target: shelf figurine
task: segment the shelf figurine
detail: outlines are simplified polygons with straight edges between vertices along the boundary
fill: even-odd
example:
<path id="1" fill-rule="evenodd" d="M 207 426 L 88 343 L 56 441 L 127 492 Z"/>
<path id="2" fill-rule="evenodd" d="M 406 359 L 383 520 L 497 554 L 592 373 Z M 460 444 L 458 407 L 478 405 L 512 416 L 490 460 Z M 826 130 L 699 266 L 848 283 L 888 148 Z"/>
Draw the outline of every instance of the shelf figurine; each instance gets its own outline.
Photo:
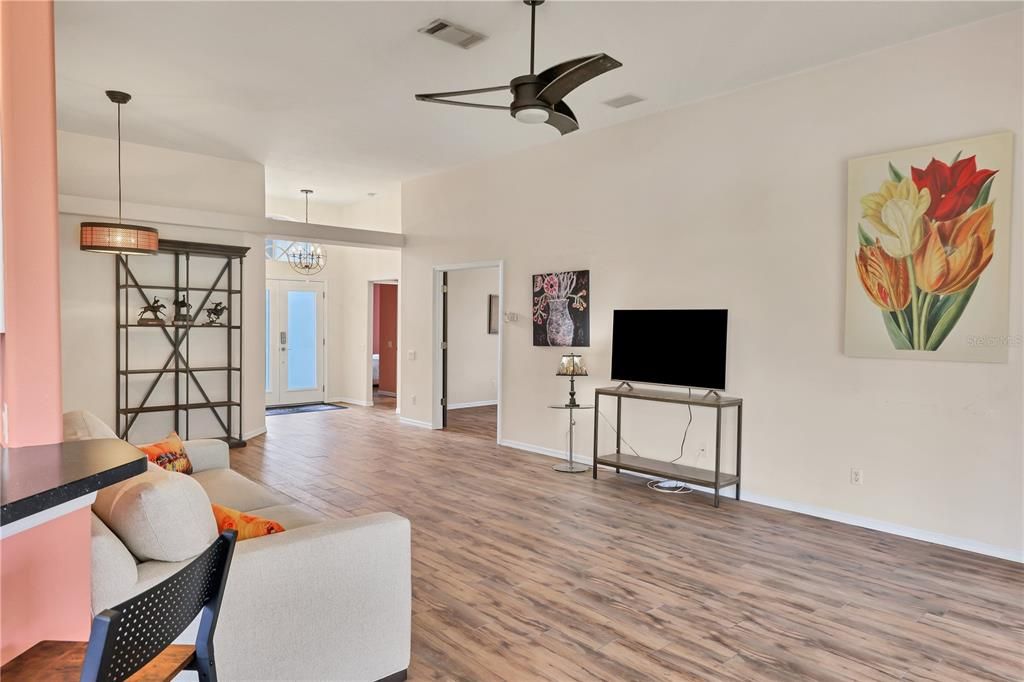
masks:
<path id="1" fill-rule="evenodd" d="M 151 303 L 148 303 L 142 307 L 138 315 L 137 324 L 148 326 L 161 326 L 165 324 L 164 313 L 166 306 L 158 297 L 154 297 Z M 151 313 L 153 317 L 149 318 L 144 317 L 147 313 Z"/>
<path id="2" fill-rule="evenodd" d="M 174 303 L 176 311 L 174 318 L 174 324 L 179 325 L 186 325 L 192 322 L 192 318 L 188 311 L 191 310 L 192 306 L 187 300 L 185 295 L 183 294 L 180 299 Z"/>
<path id="3" fill-rule="evenodd" d="M 223 315 L 228 309 L 226 305 L 223 302 L 217 301 L 212 306 L 205 309 L 204 311 L 208 319 L 205 325 L 208 326 L 217 326 L 222 324 L 220 320 Z"/>

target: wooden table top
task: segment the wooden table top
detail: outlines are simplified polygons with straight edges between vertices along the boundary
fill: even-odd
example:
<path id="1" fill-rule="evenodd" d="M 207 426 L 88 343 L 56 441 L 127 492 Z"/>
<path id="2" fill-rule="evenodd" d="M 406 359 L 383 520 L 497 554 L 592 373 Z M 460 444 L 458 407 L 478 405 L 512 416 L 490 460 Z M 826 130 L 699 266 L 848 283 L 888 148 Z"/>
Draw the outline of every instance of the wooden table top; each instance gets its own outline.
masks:
<path id="1" fill-rule="evenodd" d="M 79 682 L 88 642 L 42 641 L 10 661 L 0 669 L 0 677 L 5 682 L 36 682 L 44 679 L 48 682 Z M 193 645 L 171 645 L 152 661 L 128 678 L 128 682 L 163 682 L 171 679 L 185 668 L 193 659 L 195 650 Z"/>

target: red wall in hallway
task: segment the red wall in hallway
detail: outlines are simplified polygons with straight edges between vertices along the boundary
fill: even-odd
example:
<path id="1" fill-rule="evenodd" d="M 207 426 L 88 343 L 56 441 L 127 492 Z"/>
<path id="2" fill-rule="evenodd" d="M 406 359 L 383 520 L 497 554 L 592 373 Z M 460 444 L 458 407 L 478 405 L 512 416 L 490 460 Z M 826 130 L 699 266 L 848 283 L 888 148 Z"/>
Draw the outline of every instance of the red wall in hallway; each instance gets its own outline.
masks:
<path id="1" fill-rule="evenodd" d="M 379 314 L 377 318 L 379 322 L 380 350 L 380 365 L 379 390 L 393 393 L 397 392 L 397 285 L 389 284 L 377 284 L 374 289 L 379 293 L 374 297 L 379 300 Z"/>
<path id="2" fill-rule="evenodd" d="M 380 284 L 374 284 L 373 287 L 372 340 L 372 354 L 379 354 L 380 350 Z"/>

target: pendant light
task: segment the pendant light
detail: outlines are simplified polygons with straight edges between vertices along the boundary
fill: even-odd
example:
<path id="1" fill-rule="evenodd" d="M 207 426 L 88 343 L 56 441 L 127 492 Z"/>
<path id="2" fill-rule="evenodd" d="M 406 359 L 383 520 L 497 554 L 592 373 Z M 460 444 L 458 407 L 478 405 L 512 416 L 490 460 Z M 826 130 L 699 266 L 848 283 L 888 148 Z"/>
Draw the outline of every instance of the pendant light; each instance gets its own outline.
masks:
<path id="1" fill-rule="evenodd" d="M 82 222 L 80 232 L 80 249 L 84 251 L 129 255 L 156 255 L 159 247 L 158 229 L 122 223 L 121 137 L 121 105 L 130 102 L 131 96 L 126 93 L 112 90 L 106 92 L 107 97 L 117 105 L 117 147 L 118 169 L 118 214 L 116 223 L 102 222 Z"/>
<path id="2" fill-rule="evenodd" d="M 288 260 L 292 268 L 300 274 L 310 276 L 318 273 L 325 267 L 325 259 L 321 245 L 305 242 L 288 250 Z M 305 223 L 308 224 L 309 195 L 314 191 L 310 189 L 303 189 L 299 190 L 305 195 Z"/>

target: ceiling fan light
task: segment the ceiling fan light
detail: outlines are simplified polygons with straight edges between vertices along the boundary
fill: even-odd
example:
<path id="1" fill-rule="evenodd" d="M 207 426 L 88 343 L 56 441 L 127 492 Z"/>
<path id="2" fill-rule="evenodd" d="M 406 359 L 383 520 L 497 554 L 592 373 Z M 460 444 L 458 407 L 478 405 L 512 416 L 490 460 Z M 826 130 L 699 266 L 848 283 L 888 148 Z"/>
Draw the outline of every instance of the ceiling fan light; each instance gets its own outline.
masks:
<path id="1" fill-rule="evenodd" d="M 550 114 L 547 109 L 542 107 L 526 107 L 515 111 L 514 116 L 517 121 L 528 124 L 535 124 L 546 123 Z"/>

